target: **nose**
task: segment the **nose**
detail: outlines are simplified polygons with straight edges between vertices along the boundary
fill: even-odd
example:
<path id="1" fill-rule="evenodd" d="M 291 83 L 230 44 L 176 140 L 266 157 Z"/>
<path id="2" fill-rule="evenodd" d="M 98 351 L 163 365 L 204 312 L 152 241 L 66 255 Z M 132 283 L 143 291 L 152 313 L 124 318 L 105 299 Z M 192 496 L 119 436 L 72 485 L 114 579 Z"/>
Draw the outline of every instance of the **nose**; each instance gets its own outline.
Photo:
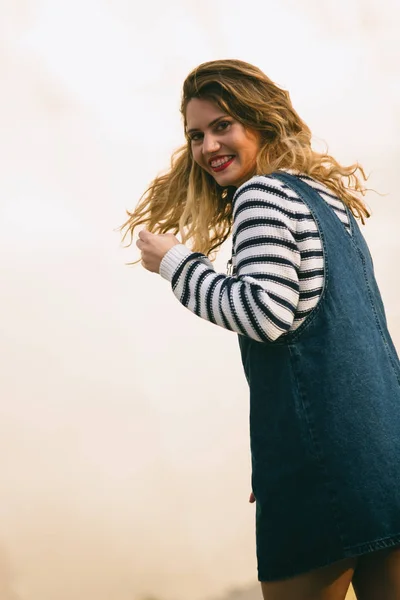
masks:
<path id="1" fill-rule="evenodd" d="M 215 136 L 211 134 L 207 134 L 209 135 L 204 135 L 202 147 L 202 151 L 204 155 L 212 154 L 216 152 L 220 148 L 220 144 Z"/>

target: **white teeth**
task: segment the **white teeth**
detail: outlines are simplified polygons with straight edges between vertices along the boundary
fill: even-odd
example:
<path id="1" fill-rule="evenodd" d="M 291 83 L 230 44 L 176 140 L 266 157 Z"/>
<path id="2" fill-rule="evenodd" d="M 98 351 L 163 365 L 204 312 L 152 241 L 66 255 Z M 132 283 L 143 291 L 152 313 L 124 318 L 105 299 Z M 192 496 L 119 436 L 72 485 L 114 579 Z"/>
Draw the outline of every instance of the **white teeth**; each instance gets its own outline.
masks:
<path id="1" fill-rule="evenodd" d="M 225 156 L 227 157 L 220 158 L 216 160 L 215 160 L 210 163 L 212 167 L 216 168 L 230 161 L 232 157 L 233 156 Z"/>

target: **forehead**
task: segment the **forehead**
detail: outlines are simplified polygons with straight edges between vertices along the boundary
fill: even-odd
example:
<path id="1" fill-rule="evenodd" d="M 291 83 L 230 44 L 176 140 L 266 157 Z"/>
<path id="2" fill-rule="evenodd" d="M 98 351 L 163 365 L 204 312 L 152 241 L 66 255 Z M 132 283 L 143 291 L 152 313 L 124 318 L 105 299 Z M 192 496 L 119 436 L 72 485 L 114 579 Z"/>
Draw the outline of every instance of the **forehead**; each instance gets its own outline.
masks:
<path id="1" fill-rule="evenodd" d="M 193 98 L 188 102 L 186 110 L 186 121 L 188 129 L 195 128 L 206 128 L 210 122 L 219 117 L 226 115 L 226 113 L 213 102 L 209 100 L 205 99 Z"/>

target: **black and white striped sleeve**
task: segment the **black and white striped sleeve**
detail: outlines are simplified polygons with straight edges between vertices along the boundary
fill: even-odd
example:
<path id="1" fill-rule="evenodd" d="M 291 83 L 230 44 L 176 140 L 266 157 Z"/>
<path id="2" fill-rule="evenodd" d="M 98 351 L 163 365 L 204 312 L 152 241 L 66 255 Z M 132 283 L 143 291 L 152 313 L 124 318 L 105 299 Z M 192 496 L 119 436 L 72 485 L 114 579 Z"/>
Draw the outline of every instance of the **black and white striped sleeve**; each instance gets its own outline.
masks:
<path id="1" fill-rule="evenodd" d="M 160 275 L 171 282 L 174 294 L 183 305 L 197 315 L 222 327 L 261 342 L 273 341 L 291 329 L 299 300 L 299 283 L 300 253 L 297 246 L 295 228 L 296 217 L 290 210 L 291 202 L 284 192 L 275 186 L 272 179 L 255 177 L 238 189 L 233 200 L 233 224 L 232 233 L 234 264 L 234 277 L 216 273 L 212 264 L 205 255 L 192 251 L 182 244 L 176 245 L 167 252 L 160 265 Z"/>

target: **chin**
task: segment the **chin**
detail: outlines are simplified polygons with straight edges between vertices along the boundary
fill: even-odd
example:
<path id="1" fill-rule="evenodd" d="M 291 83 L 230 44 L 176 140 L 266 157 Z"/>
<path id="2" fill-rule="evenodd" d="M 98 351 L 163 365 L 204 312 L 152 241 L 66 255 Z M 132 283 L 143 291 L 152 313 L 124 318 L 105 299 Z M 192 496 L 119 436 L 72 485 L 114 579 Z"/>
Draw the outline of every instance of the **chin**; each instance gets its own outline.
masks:
<path id="1" fill-rule="evenodd" d="M 222 173 L 220 174 L 213 174 L 213 175 L 215 179 L 218 183 L 221 182 L 221 185 L 225 186 L 234 185 L 236 184 L 240 177 L 240 175 L 234 174 Z"/>
<path id="2" fill-rule="evenodd" d="M 229 178 L 223 178 L 217 179 L 216 177 L 216 182 L 222 187 L 234 187 L 236 188 L 246 181 L 246 179 L 240 180 L 239 183 L 236 177 L 235 179 Z"/>
<path id="3" fill-rule="evenodd" d="M 236 173 L 229 176 L 227 172 L 226 176 L 222 173 L 220 177 L 214 175 L 215 180 L 220 186 L 225 187 L 235 187 L 237 188 L 244 183 L 250 178 L 251 178 L 251 174 L 247 173 Z"/>

